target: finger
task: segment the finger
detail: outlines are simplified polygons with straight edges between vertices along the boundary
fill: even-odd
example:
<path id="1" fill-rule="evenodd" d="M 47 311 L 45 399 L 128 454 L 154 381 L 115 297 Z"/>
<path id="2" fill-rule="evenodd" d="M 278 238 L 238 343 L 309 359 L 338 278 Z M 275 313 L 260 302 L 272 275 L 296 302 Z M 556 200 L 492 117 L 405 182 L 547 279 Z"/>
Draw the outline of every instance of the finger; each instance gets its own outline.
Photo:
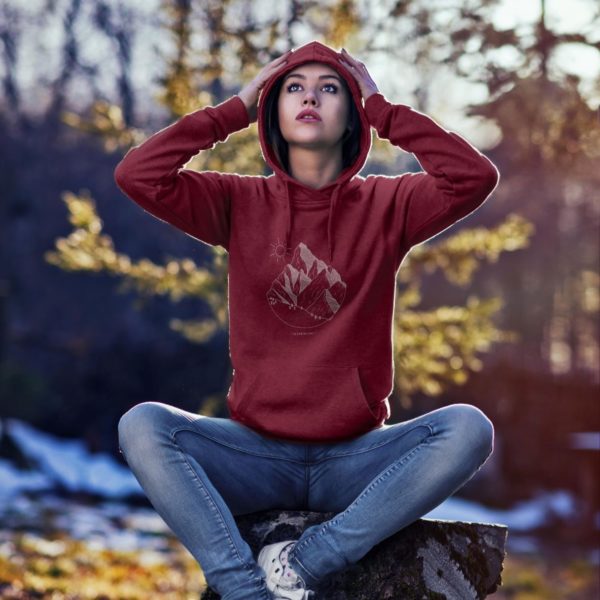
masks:
<path id="1" fill-rule="evenodd" d="M 282 67 L 287 65 L 289 59 L 286 57 L 284 58 L 283 56 L 276 59 L 270 63 L 265 67 L 267 71 L 276 71 Z"/>
<path id="2" fill-rule="evenodd" d="M 353 62 L 357 62 L 355 58 L 350 55 L 345 49 L 346 48 L 342 48 L 342 53 L 343 57 L 349 61 Z"/>
<path id="3" fill-rule="evenodd" d="M 365 78 L 369 76 L 365 66 L 363 65 L 359 66 L 353 65 L 346 63 L 346 65 L 349 71 L 357 78 Z"/>
<path id="4" fill-rule="evenodd" d="M 268 70 L 273 71 L 275 71 L 279 69 L 284 66 L 286 66 L 289 60 L 286 56 L 286 58 L 281 58 L 276 60 L 268 65 Z"/>
<path id="5" fill-rule="evenodd" d="M 364 63 L 354 58 L 343 48 L 342 51 L 345 59 L 349 61 L 349 62 L 357 67 L 357 68 L 366 69 L 366 67 Z"/>
<path id="6" fill-rule="evenodd" d="M 350 71 L 354 72 L 357 70 L 355 66 L 349 63 L 342 59 L 339 59 L 342 65 L 349 69 Z"/>
<path id="7" fill-rule="evenodd" d="M 284 67 L 286 67 L 289 61 L 287 59 L 283 61 L 280 64 L 275 66 L 274 69 L 275 70 L 279 70 L 283 68 Z"/>

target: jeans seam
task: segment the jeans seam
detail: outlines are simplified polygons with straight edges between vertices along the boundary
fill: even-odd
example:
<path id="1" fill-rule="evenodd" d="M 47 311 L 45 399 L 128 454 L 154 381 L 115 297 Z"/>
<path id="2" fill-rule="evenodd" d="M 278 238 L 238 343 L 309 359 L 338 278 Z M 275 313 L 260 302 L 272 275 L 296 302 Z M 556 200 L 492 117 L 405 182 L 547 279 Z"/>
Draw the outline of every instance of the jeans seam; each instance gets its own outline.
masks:
<path id="1" fill-rule="evenodd" d="M 317 578 L 311 570 L 306 567 L 304 563 L 294 554 L 294 558 L 298 563 L 310 576 L 313 580 L 316 580 Z M 306 583 L 300 574 L 298 574 L 302 579 L 302 580 L 306 587 Z M 315 535 L 311 535 L 308 539 L 311 539 Z"/>
<path id="2" fill-rule="evenodd" d="M 175 432 L 185 430 L 196 434 L 206 439 L 208 439 L 218 444 L 232 449 L 245 454 L 263 457 L 273 459 L 282 460 L 299 464 L 303 464 L 303 461 L 271 454 L 251 451 L 223 442 L 223 441 L 206 434 L 188 426 L 184 426 L 176 428 Z"/>
<path id="3" fill-rule="evenodd" d="M 180 447 L 175 438 L 176 433 L 180 431 L 189 431 L 189 429 L 185 427 L 178 427 L 170 432 L 169 437 L 191 472 L 195 480 L 203 493 L 208 499 L 213 509 L 220 519 L 222 525 L 225 530 L 230 545 L 241 564 L 252 574 L 252 568 L 240 555 L 237 548 L 233 542 L 231 534 L 223 516 L 211 495 L 205 487 L 192 466 L 187 459 L 186 455 Z"/>
<path id="4" fill-rule="evenodd" d="M 307 464 L 314 465 L 322 462 L 340 457 L 350 456 L 364 453 L 381 447 L 393 442 L 411 432 L 412 428 L 405 431 L 400 435 L 364 449 L 342 453 L 316 460 L 308 461 L 308 458 L 303 461 L 272 454 L 268 453 L 249 451 L 234 445 L 222 441 L 189 426 L 182 426 L 175 431 L 187 430 L 213 442 L 245 454 L 286 461 L 299 464 Z M 431 433 L 433 435 L 433 429 L 429 423 L 420 423 L 414 427 L 427 426 Z M 308 446 L 306 449 L 306 456 L 308 456 Z"/>
<path id="5" fill-rule="evenodd" d="M 326 544 L 337 556 L 343 560 L 346 566 L 350 565 L 349 564 L 346 558 L 342 555 L 329 543 L 325 537 L 324 536 L 322 541 L 326 543 Z"/>
<path id="6" fill-rule="evenodd" d="M 343 453 L 337 454 L 333 456 L 326 457 L 315 461 L 310 464 L 317 464 L 321 462 L 333 459 L 340 457 L 348 456 L 365 453 L 377 448 L 379 448 L 395 441 L 400 438 L 409 433 L 414 429 L 420 427 L 427 427 L 430 432 L 429 436 L 434 435 L 433 427 L 428 423 L 419 423 L 413 428 L 409 429 L 401 434 L 390 439 L 364 449 Z"/>

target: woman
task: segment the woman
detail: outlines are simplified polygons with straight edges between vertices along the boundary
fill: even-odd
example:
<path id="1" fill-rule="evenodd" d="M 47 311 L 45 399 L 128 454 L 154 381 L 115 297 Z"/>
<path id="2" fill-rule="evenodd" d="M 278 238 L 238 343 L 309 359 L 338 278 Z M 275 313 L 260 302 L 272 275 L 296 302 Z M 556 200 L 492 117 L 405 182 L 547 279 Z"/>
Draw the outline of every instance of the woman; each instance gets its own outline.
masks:
<path id="1" fill-rule="evenodd" d="M 119 447 L 155 509 L 201 565 L 208 584 L 226 600 L 281 598 L 296 600 L 310 597 L 319 580 L 360 560 L 372 547 L 430 511 L 467 482 L 492 453 L 494 431 L 491 421 L 475 405 L 455 404 L 388 426 L 393 379 L 392 326 L 397 270 L 410 248 L 436 235 L 478 208 L 497 186 L 499 175 L 494 165 L 463 138 L 406 105 L 390 103 L 377 89 L 364 64 L 315 40 L 270 62 L 241 92 L 222 103 L 191 112 L 130 150 L 117 167 L 114 178 L 124 193 L 150 213 L 207 244 L 223 246 L 229 253 L 230 353 L 235 374 L 226 400 L 231 419 L 193 414 L 159 402 L 145 402 L 131 408 L 119 421 Z M 256 560 L 237 528 L 233 516 L 276 508 L 337 512 L 335 518 L 305 530 L 300 539 L 264 546 Z M 184 169 L 190 157 L 257 121 L 262 155 L 273 172 L 269 177 Z M 359 175 L 371 148 L 371 126 L 382 139 L 415 154 L 425 171 L 396 176 Z"/>

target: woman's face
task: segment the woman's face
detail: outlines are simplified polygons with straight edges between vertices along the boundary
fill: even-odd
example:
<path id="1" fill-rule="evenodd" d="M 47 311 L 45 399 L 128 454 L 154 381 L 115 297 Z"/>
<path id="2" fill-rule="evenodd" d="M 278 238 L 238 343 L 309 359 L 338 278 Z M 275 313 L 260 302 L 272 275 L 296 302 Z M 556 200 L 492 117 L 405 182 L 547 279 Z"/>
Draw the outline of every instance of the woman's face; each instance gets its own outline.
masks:
<path id="1" fill-rule="evenodd" d="M 341 77 L 334 68 L 319 62 L 310 62 L 297 67 L 285 75 L 278 99 L 279 123 L 282 135 L 289 145 L 315 149 L 334 146 L 339 143 L 344 134 L 349 118 L 349 95 L 341 81 Z M 297 119 L 297 114 L 306 109 L 314 110 L 320 117 L 320 121 L 303 121 Z"/>

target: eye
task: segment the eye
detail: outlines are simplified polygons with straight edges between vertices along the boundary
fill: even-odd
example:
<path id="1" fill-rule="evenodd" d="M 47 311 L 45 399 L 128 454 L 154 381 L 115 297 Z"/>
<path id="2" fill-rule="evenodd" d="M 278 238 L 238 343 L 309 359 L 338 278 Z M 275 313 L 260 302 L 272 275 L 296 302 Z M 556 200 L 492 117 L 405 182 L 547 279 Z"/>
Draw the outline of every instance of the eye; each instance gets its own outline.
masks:
<path id="1" fill-rule="evenodd" d="M 324 85 L 323 87 L 329 87 L 333 89 L 333 93 L 337 93 L 338 89 L 338 88 L 335 84 L 329 83 Z M 297 83 L 293 83 L 289 85 L 288 85 L 286 89 L 288 92 L 292 92 L 292 87 L 296 86 L 300 86 L 302 84 Z"/>

